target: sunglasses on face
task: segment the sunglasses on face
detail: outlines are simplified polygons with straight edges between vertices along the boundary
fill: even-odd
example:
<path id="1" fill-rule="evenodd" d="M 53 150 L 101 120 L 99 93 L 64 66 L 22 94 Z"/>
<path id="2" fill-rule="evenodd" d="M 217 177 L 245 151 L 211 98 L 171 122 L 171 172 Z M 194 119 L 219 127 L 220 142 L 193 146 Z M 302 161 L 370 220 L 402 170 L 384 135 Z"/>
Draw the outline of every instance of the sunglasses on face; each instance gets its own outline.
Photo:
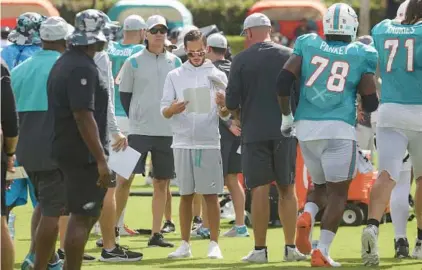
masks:
<path id="1" fill-rule="evenodd" d="M 207 53 L 204 51 L 199 51 L 195 52 L 188 52 L 187 55 L 189 57 L 197 57 L 195 56 L 201 57 L 205 55 Z"/>
<path id="2" fill-rule="evenodd" d="M 149 30 L 150 33 L 154 35 L 158 33 L 159 31 L 161 34 L 165 34 L 167 33 L 167 29 L 165 28 L 153 28 Z"/>

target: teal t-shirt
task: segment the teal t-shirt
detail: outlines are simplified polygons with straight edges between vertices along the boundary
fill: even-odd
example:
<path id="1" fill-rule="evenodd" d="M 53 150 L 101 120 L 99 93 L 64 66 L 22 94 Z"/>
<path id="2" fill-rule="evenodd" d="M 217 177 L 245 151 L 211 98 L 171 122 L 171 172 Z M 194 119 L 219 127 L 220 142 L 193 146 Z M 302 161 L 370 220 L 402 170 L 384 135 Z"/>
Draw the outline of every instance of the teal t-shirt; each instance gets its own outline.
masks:
<path id="1" fill-rule="evenodd" d="M 124 110 L 120 100 L 119 85 L 120 77 L 119 75 L 124 63 L 129 57 L 138 52 L 139 52 L 145 48 L 145 46 L 140 44 L 122 44 L 120 40 L 120 42 L 110 42 L 108 46 L 107 52 L 112 63 L 112 72 L 115 84 L 115 116 L 127 116 Z"/>
<path id="2" fill-rule="evenodd" d="M 48 78 L 51 70 L 56 61 L 61 55 L 59 52 L 50 50 L 42 50 L 37 52 L 32 56 L 11 70 L 11 84 L 15 96 L 18 112 L 48 111 L 47 84 Z"/>

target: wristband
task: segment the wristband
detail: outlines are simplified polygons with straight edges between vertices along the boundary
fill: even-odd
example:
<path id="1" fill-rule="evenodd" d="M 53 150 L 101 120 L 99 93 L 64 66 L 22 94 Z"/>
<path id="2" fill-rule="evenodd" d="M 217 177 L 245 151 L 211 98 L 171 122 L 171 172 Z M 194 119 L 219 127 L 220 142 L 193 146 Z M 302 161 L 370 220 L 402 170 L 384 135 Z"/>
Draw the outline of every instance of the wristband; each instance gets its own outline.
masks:
<path id="1" fill-rule="evenodd" d="M 9 157 L 11 157 L 15 155 L 15 152 L 11 153 L 7 153 L 5 154 Z"/>
<path id="2" fill-rule="evenodd" d="M 290 114 L 286 116 L 284 115 L 282 115 L 282 124 L 287 125 L 291 124 L 295 121 L 294 120 L 292 113 L 290 113 Z"/>

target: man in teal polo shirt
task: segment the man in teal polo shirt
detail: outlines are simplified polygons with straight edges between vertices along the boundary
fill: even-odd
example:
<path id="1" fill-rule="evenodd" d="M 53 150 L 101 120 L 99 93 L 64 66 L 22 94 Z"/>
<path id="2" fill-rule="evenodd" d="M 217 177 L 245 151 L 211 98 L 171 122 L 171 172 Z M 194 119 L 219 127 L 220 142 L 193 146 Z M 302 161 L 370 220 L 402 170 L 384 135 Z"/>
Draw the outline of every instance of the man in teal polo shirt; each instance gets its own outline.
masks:
<path id="1" fill-rule="evenodd" d="M 34 186 L 42 215 L 37 227 L 37 234 L 33 237 L 30 251 L 21 268 L 28 269 L 33 266 L 37 269 L 62 269 L 61 261 L 53 252 L 55 246 L 58 232 L 58 221 L 60 216 L 66 215 L 65 188 L 63 174 L 58 168 L 56 163 L 51 158 L 51 151 L 53 132 L 53 116 L 48 111 L 47 88 L 47 81 L 51 68 L 66 48 L 65 40 L 73 29 L 62 17 L 50 17 L 41 24 L 40 33 L 43 49 L 37 52 L 31 57 L 12 70 L 11 74 L 12 88 L 15 94 L 21 130 L 16 155 L 19 164 L 23 165 Z"/>

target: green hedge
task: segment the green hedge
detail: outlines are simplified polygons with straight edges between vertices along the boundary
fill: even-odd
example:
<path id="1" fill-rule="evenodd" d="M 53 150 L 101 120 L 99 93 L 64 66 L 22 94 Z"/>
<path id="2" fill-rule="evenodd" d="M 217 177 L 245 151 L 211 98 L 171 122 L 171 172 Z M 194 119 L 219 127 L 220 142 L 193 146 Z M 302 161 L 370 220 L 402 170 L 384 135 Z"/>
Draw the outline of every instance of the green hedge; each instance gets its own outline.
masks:
<path id="1" fill-rule="evenodd" d="M 232 54 L 235 55 L 237 54 L 244 49 L 244 37 L 238 35 L 234 35 L 232 36 L 226 36 L 231 48 Z"/>

